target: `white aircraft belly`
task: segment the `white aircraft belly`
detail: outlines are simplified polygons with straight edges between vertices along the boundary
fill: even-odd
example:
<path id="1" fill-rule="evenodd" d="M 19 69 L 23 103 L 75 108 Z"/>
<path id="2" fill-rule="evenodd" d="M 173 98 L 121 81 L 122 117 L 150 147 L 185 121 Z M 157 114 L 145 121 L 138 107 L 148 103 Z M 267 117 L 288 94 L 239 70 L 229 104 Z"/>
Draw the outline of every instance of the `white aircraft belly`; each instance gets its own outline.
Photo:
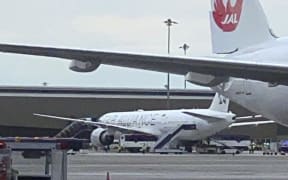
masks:
<path id="1" fill-rule="evenodd" d="M 242 106 L 256 113 L 256 114 L 260 114 L 267 118 L 278 122 L 283 125 L 288 126 L 288 106 L 285 105 L 288 104 L 288 87 L 280 85 L 273 87 L 269 87 L 269 84 L 265 82 L 251 80 L 237 79 L 231 79 L 231 81 L 221 88 L 219 87 L 215 88 L 216 91 L 226 96 L 233 101 Z"/>

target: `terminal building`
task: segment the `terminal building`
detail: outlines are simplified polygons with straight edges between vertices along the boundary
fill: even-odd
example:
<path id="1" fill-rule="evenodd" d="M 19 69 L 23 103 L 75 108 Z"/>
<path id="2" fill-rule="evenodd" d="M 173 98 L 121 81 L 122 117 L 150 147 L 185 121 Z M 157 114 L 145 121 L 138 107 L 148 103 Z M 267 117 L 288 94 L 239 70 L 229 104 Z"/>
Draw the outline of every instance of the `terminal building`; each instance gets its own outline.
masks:
<path id="1" fill-rule="evenodd" d="M 108 112 L 132 111 L 141 109 L 146 110 L 154 110 L 167 109 L 167 90 L 163 89 L 128 89 L 124 88 L 120 89 L 96 88 L 46 87 L 2 87 L 0 89 L 0 111 L 1 115 L 0 128 L 0 136 L 53 136 L 70 123 L 59 120 L 33 116 L 33 113 L 38 113 L 76 118 L 91 117 L 96 118 Z M 211 101 L 215 93 L 210 90 L 172 89 L 169 98 L 170 109 L 205 108 L 209 107 Z M 235 134 L 248 135 L 254 138 L 260 139 L 267 138 L 274 139 L 285 138 L 288 134 L 287 128 L 276 124 L 268 124 L 266 125 L 234 128 L 225 130 L 221 133 L 230 134 Z M 245 116 L 254 114 L 242 107 L 232 102 L 230 106 L 231 111 L 235 113 L 239 116 Z"/>

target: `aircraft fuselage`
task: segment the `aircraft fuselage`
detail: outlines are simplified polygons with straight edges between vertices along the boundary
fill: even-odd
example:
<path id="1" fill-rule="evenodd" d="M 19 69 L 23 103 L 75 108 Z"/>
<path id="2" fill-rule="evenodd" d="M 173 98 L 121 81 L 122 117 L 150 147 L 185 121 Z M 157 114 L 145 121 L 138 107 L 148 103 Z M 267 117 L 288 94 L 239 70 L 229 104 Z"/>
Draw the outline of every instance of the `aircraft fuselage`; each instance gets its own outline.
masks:
<path id="1" fill-rule="evenodd" d="M 246 79 L 234 78 L 230 78 L 229 81 L 219 86 L 212 88 L 221 94 L 227 97 L 231 100 L 244 107 L 271 120 L 276 121 L 283 125 L 288 126 L 288 87 L 284 85 L 278 85 L 277 82 L 273 82 L 269 83 L 265 82 Z M 260 45 L 247 48 L 240 51 L 235 54 L 226 57 L 237 59 L 246 60 L 264 63 L 267 62 L 274 62 L 275 64 L 279 63 L 288 65 L 288 38 L 280 38 L 275 40 L 264 43 Z M 288 76 L 287 79 L 288 82 Z"/>
<path id="2" fill-rule="evenodd" d="M 205 109 L 196 109 L 186 110 L 174 110 L 152 111 L 143 111 L 111 113 L 106 114 L 100 117 L 99 121 L 104 123 L 117 125 L 129 128 L 138 129 L 145 129 L 145 132 L 149 132 L 149 134 L 153 134 L 159 137 L 176 128 L 184 124 L 195 125 L 196 129 L 187 130 L 183 130 L 178 134 L 176 139 L 185 140 L 197 140 L 205 138 L 214 134 L 224 129 L 234 122 L 234 120 L 232 120 L 233 114 L 229 113 L 225 113 L 213 111 Z M 224 116 L 228 119 L 222 120 L 208 121 L 204 119 L 190 115 L 189 116 L 189 112 L 194 113 L 198 113 L 209 114 L 217 116 Z"/>

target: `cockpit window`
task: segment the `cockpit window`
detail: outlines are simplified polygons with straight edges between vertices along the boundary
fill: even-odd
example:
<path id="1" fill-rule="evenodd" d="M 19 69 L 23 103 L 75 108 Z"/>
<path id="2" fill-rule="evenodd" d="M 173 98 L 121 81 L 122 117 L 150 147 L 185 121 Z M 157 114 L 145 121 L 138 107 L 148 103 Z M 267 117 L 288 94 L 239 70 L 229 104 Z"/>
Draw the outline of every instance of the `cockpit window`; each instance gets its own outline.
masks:
<path id="1" fill-rule="evenodd" d="M 106 121 L 104 122 L 111 121 L 112 120 L 112 116 L 110 115 L 103 115 L 102 118 L 101 116 L 99 120 L 102 121 Z"/>

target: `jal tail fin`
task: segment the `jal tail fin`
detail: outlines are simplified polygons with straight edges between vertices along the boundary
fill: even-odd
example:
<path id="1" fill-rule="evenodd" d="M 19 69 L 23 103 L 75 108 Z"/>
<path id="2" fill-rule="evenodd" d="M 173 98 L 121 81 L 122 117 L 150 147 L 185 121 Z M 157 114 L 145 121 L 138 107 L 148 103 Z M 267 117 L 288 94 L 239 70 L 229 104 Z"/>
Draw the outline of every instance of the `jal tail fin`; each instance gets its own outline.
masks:
<path id="1" fill-rule="evenodd" d="M 210 12 L 210 20 L 211 26 L 212 40 L 213 52 L 219 54 L 227 54 L 232 53 L 240 49 L 247 47 L 265 42 L 271 40 L 275 38 L 269 27 L 267 19 L 259 0 L 211 0 L 212 4 L 212 9 Z"/>
<path id="2" fill-rule="evenodd" d="M 228 112 L 229 108 L 229 101 L 230 103 L 229 99 L 217 93 L 216 93 L 209 108 L 210 110 L 222 112 Z"/>

